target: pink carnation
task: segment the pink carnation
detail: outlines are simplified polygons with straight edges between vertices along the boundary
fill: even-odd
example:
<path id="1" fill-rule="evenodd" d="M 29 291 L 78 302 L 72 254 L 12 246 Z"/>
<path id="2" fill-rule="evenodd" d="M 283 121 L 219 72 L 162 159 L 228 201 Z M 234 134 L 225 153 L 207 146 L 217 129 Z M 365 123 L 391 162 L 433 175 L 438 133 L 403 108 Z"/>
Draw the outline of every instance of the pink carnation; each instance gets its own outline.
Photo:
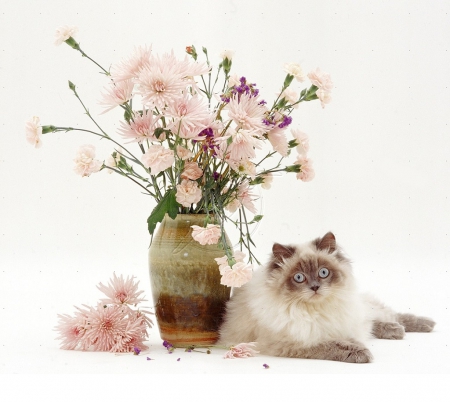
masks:
<path id="1" fill-rule="evenodd" d="M 302 132 L 298 129 L 291 129 L 292 136 L 293 136 L 297 144 L 296 148 L 298 153 L 301 155 L 305 156 L 309 150 L 309 140 L 308 135 Z"/>
<path id="2" fill-rule="evenodd" d="M 69 26 L 65 25 L 57 29 L 55 33 L 55 45 L 60 45 L 71 37 L 72 37 L 78 32 L 78 28 L 74 26 Z"/>
<path id="3" fill-rule="evenodd" d="M 229 265 L 222 265 L 218 267 L 222 276 L 221 280 L 221 284 L 230 287 L 240 287 L 251 280 L 252 276 L 252 265 L 242 262 L 238 262 L 233 265 L 232 269 Z"/>
<path id="4" fill-rule="evenodd" d="M 220 238 L 221 234 L 220 225 L 208 224 L 206 227 L 202 227 L 195 225 L 191 226 L 193 230 L 192 235 L 193 238 L 202 245 L 217 244 Z"/>
<path id="5" fill-rule="evenodd" d="M 256 344 L 255 342 L 251 342 L 249 343 L 241 343 L 235 346 L 231 347 L 229 351 L 228 351 L 224 354 L 224 358 L 227 359 L 241 358 L 254 357 L 260 351 L 255 350 Z"/>
<path id="6" fill-rule="evenodd" d="M 322 89 L 326 91 L 331 91 L 333 87 L 333 84 L 330 75 L 327 73 L 322 72 L 319 68 L 315 68 L 317 69 L 308 73 L 308 77 L 313 85 L 317 86 L 320 89 Z"/>
<path id="7" fill-rule="evenodd" d="M 186 207 L 191 207 L 191 205 L 200 201 L 202 196 L 202 191 L 198 186 L 197 182 L 189 180 L 182 180 L 181 184 L 177 185 L 176 200 L 177 202 Z"/>
<path id="8" fill-rule="evenodd" d="M 93 173 L 98 172 L 101 168 L 103 164 L 101 161 L 95 159 L 95 147 L 92 145 L 85 145 L 81 146 L 74 160 L 76 164 L 74 169 L 76 173 L 84 177 L 88 176 Z"/>
<path id="9" fill-rule="evenodd" d="M 268 139 L 272 146 L 274 150 L 284 157 L 286 157 L 288 154 L 289 147 L 285 132 L 281 129 L 277 127 L 276 127 L 268 133 Z"/>
<path id="10" fill-rule="evenodd" d="M 308 77 L 313 85 L 319 88 L 316 93 L 318 97 L 321 102 L 322 107 L 331 101 L 331 97 L 330 92 L 332 90 L 333 86 L 330 75 L 327 73 L 323 73 L 318 67 L 316 70 L 309 73 Z"/>
<path id="11" fill-rule="evenodd" d="M 315 176 L 315 174 L 314 170 L 312 166 L 312 161 L 309 159 L 303 156 L 299 156 L 295 163 L 295 164 L 300 166 L 300 172 L 296 174 L 297 179 L 307 182 L 312 180 Z"/>
<path id="12" fill-rule="evenodd" d="M 184 168 L 183 172 L 181 174 L 181 178 L 184 179 L 196 180 L 199 178 L 203 175 L 203 171 L 199 167 L 197 163 L 195 162 L 186 162 Z"/>
<path id="13" fill-rule="evenodd" d="M 142 157 L 141 160 L 145 167 L 150 168 L 152 175 L 158 175 L 162 171 L 172 166 L 175 160 L 173 151 L 167 149 L 160 145 L 151 145 L 146 152 Z"/>
<path id="14" fill-rule="evenodd" d="M 193 155 L 193 153 L 187 149 L 179 145 L 178 145 L 176 149 L 177 156 L 181 159 L 184 160 L 186 160 L 192 157 Z"/>
<path id="15" fill-rule="evenodd" d="M 40 120 L 39 117 L 35 116 L 30 119 L 30 120 L 26 122 L 25 130 L 26 134 L 26 138 L 29 143 L 35 146 L 35 148 L 38 148 L 42 146 L 42 128 L 40 124 Z"/>

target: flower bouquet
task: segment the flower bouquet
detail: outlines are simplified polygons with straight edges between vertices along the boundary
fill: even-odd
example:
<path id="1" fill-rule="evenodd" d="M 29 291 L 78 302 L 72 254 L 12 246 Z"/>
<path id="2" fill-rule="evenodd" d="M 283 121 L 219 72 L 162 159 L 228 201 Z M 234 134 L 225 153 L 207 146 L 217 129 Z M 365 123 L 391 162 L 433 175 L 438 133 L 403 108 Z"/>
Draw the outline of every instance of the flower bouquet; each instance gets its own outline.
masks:
<path id="1" fill-rule="evenodd" d="M 330 100 L 331 81 L 329 75 L 317 69 L 306 75 L 298 64 L 292 63 L 284 65 L 285 76 L 279 91 L 271 104 L 262 99 L 255 83 L 245 77 L 231 73 L 233 57 L 233 51 L 224 51 L 214 65 L 206 48 L 198 53 L 195 46 L 187 46 L 184 58 L 178 58 L 173 52 L 160 55 L 154 54 L 151 47 L 138 47 L 131 56 L 106 69 L 86 54 L 74 38 L 77 29 L 68 26 L 58 29 L 56 44 L 65 43 L 95 64 L 105 76 L 106 83 L 101 102 L 105 113 L 117 107 L 122 109 L 123 117 L 117 135 L 123 139 L 122 144 L 103 129 L 81 99 L 77 86 L 69 81 L 69 87 L 93 124 L 93 129 L 47 125 L 41 125 L 38 117 L 33 117 L 26 125 L 27 140 L 38 148 L 42 143 L 42 134 L 73 131 L 87 132 L 112 143 L 111 154 L 102 161 L 96 159 L 94 145 L 82 145 L 75 158 L 75 172 L 84 178 L 102 170 L 120 175 L 138 185 L 142 192 L 152 197 L 157 203 L 147 220 L 149 233 L 153 235 L 156 227 L 167 215 L 173 219 L 182 214 L 204 214 L 203 224 L 192 226 L 192 237 L 201 244 L 218 244 L 223 250 L 223 257 L 217 260 L 222 277 L 221 284 L 228 286 L 240 286 L 251 278 L 252 264 L 256 260 L 250 228 L 262 219 L 255 205 L 256 198 L 255 185 L 269 190 L 275 172 L 295 173 L 297 179 L 308 181 L 315 177 L 311 161 L 308 157 L 308 136 L 297 129 L 292 129 L 292 113 L 301 103 L 318 99 L 324 107 Z M 228 222 L 239 232 L 239 252 L 226 242 L 225 226 Z M 294 88 L 293 82 L 304 82 L 308 77 L 310 86 L 301 90 Z"/>
<path id="2" fill-rule="evenodd" d="M 105 113 L 115 108 L 122 108 L 123 116 L 118 132 L 121 142 L 104 130 L 82 100 L 76 85 L 69 81 L 69 87 L 93 124 L 93 129 L 67 126 L 41 125 L 38 117 L 33 117 L 26 125 L 27 140 L 36 147 L 42 146 L 42 134 L 75 131 L 89 133 L 111 143 L 111 153 L 104 161 L 96 159 L 94 145 L 82 145 L 75 158 L 75 172 L 83 177 L 102 171 L 119 174 L 139 186 L 143 193 L 152 197 L 156 203 L 147 221 L 152 241 L 149 254 L 152 291 L 161 338 L 176 346 L 203 345 L 213 344 L 217 339 L 222 315 L 232 287 L 240 287 L 252 278 L 253 261 L 258 262 L 253 251 L 254 244 L 250 230 L 263 218 L 255 203 L 258 198 L 255 188 L 269 189 L 276 172 L 294 173 L 299 180 L 308 181 L 315 177 L 312 165 L 307 156 L 309 145 L 307 135 L 296 129 L 291 129 L 292 113 L 301 103 L 318 99 L 324 107 L 330 100 L 332 85 L 329 75 L 317 69 L 305 75 L 298 64 L 292 63 L 284 65 L 286 76 L 271 105 L 261 98 L 256 84 L 244 77 L 231 73 L 234 52 L 224 51 L 214 66 L 205 47 L 199 55 L 195 46 L 187 46 L 184 58 L 179 58 L 172 52 L 157 56 L 149 46 L 138 47 L 131 56 L 106 69 L 84 52 L 74 37 L 77 29 L 65 26 L 57 31 L 56 45 L 65 43 L 89 60 L 105 75 L 106 84 L 100 101 Z M 227 236 L 224 226 L 236 228 L 239 240 L 239 250 L 235 250 Z M 293 88 L 294 81 L 302 83 L 308 78 L 311 84 L 302 90 Z"/>

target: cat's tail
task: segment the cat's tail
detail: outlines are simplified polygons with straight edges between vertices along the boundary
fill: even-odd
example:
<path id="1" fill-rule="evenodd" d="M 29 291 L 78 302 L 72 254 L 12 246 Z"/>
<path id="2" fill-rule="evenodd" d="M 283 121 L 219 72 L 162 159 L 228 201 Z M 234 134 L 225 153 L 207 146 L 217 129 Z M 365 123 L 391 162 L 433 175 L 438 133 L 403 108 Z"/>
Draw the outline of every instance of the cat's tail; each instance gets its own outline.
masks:
<path id="1" fill-rule="evenodd" d="M 397 321 L 404 327 L 406 332 L 431 332 L 436 324 L 432 319 L 425 317 L 416 316 L 412 314 L 397 314 Z"/>

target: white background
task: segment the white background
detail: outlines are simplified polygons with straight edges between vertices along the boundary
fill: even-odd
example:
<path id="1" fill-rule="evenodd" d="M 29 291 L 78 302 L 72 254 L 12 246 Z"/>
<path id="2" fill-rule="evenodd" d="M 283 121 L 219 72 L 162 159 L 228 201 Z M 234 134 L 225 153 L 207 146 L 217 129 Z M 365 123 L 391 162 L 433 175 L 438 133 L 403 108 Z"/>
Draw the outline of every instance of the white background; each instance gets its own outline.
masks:
<path id="1" fill-rule="evenodd" d="M 400 374 L 420 374 L 401 378 L 396 392 L 426 393 L 422 376 L 450 375 L 448 343 L 449 330 L 450 197 L 449 140 L 450 72 L 450 3 L 446 1 L 285 1 L 106 1 L 2 0 L 0 11 L 0 152 L 0 374 L 134 374 L 128 381 L 145 382 L 147 390 L 174 373 L 177 381 L 210 382 L 203 375 L 245 374 L 245 380 L 227 376 L 226 382 L 248 381 L 256 396 L 265 376 L 282 375 L 287 385 L 306 381 L 318 385 L 322 379 L 306 374 L 377 374 L 391 380 Z M 103 172 L 84 179 L 74 174 L 72 161 L 80 144 L 93 143 L 101 160 L 111 151 L 110 146 L 86 134 L 64 133 L 45 135 L 43 148 L 36 150 L 25 141 L 24 122 L 36 114 L 44 124 L 93 128 L 66 82 L 72 80 L 93 115 L 98 116 L 100 91 L 107 80 L 93 64 L 66 45 L 53 46 L 55 29 L 64 24 L 79 26 L 77 38 L 85 52 L 105 67 L 129 55 L 136 45 L 152 44 L 156 53 L 173 50 L 183 58 L 185 45 L 206 46 L 215 64 L 222 49 L 234 49 L 233 71 L 256 83 L 269 104 L 284 79 L 283 63 L 300 62 L 306 71 L 318 67 L 330 73 L 335 85 L 332 102 L 322 110 L 318 101 L 303 105 L 293 115 L 293 125 L 308 133 L 317 177 L 310 183 L 297 182 L 294 176 L 280 176 L 269 192 L 263 192 L 265 218 L 252 237 L 258 246 L 256 254 L 265 262 L 274 241 L 292 243 L 307 241 L 332 230 L 352 260 L 361 290 L 370 291 L 397 310 L 431 316 L 439 323 L 432 334 L 408 334 L 404 340 L 393 342 L 375 340 L 369 345 L 375 357 L 374 364 L 359 366 L 328 362 L 258 357 L 244 361 L 223 361 L 220 353 L 167 355 L 154 328 L 149 341 L 151 362 L 144 356 L 115 356 L 111 354 L 61 351 L 55 337 L 56 313 L 73 313 L 73 305 L 94 304 L 101 296 L 95 285 L 108 280 L 113 272 L 136 276 L 151 301 L 147 262 L 148 234 L 145 221 L 154 205 L 133 183 Z M 121 114 L 118 109 L 97 118 L 106 131 L 114 133 Z M 278 396 L 273 378 L 266 396 Z M 375 390 L 380 380 L 363 376 Z M 344 376 L 353 387 L 361 381 Z M 262 363 L 269 363 L 271 370 L 262 370 Z"/>

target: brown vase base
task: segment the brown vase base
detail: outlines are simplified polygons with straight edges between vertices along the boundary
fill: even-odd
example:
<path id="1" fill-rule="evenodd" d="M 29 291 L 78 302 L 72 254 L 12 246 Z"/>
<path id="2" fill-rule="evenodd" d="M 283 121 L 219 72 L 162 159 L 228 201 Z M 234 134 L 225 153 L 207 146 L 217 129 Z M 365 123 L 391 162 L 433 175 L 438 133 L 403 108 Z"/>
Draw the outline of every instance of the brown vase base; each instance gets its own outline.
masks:
<path id="1" fill-rule="evenodd" d="M 217 332 L 207 331 L 200 331 L 193 329 L 182 329 L 172 326 L 159 323 L 160 329 L 160 335 L 162 340 L 165 340 L 172 344 L 175 347 L 202 346 L 214 345 L 218 339 L 219 336 Z"/>

